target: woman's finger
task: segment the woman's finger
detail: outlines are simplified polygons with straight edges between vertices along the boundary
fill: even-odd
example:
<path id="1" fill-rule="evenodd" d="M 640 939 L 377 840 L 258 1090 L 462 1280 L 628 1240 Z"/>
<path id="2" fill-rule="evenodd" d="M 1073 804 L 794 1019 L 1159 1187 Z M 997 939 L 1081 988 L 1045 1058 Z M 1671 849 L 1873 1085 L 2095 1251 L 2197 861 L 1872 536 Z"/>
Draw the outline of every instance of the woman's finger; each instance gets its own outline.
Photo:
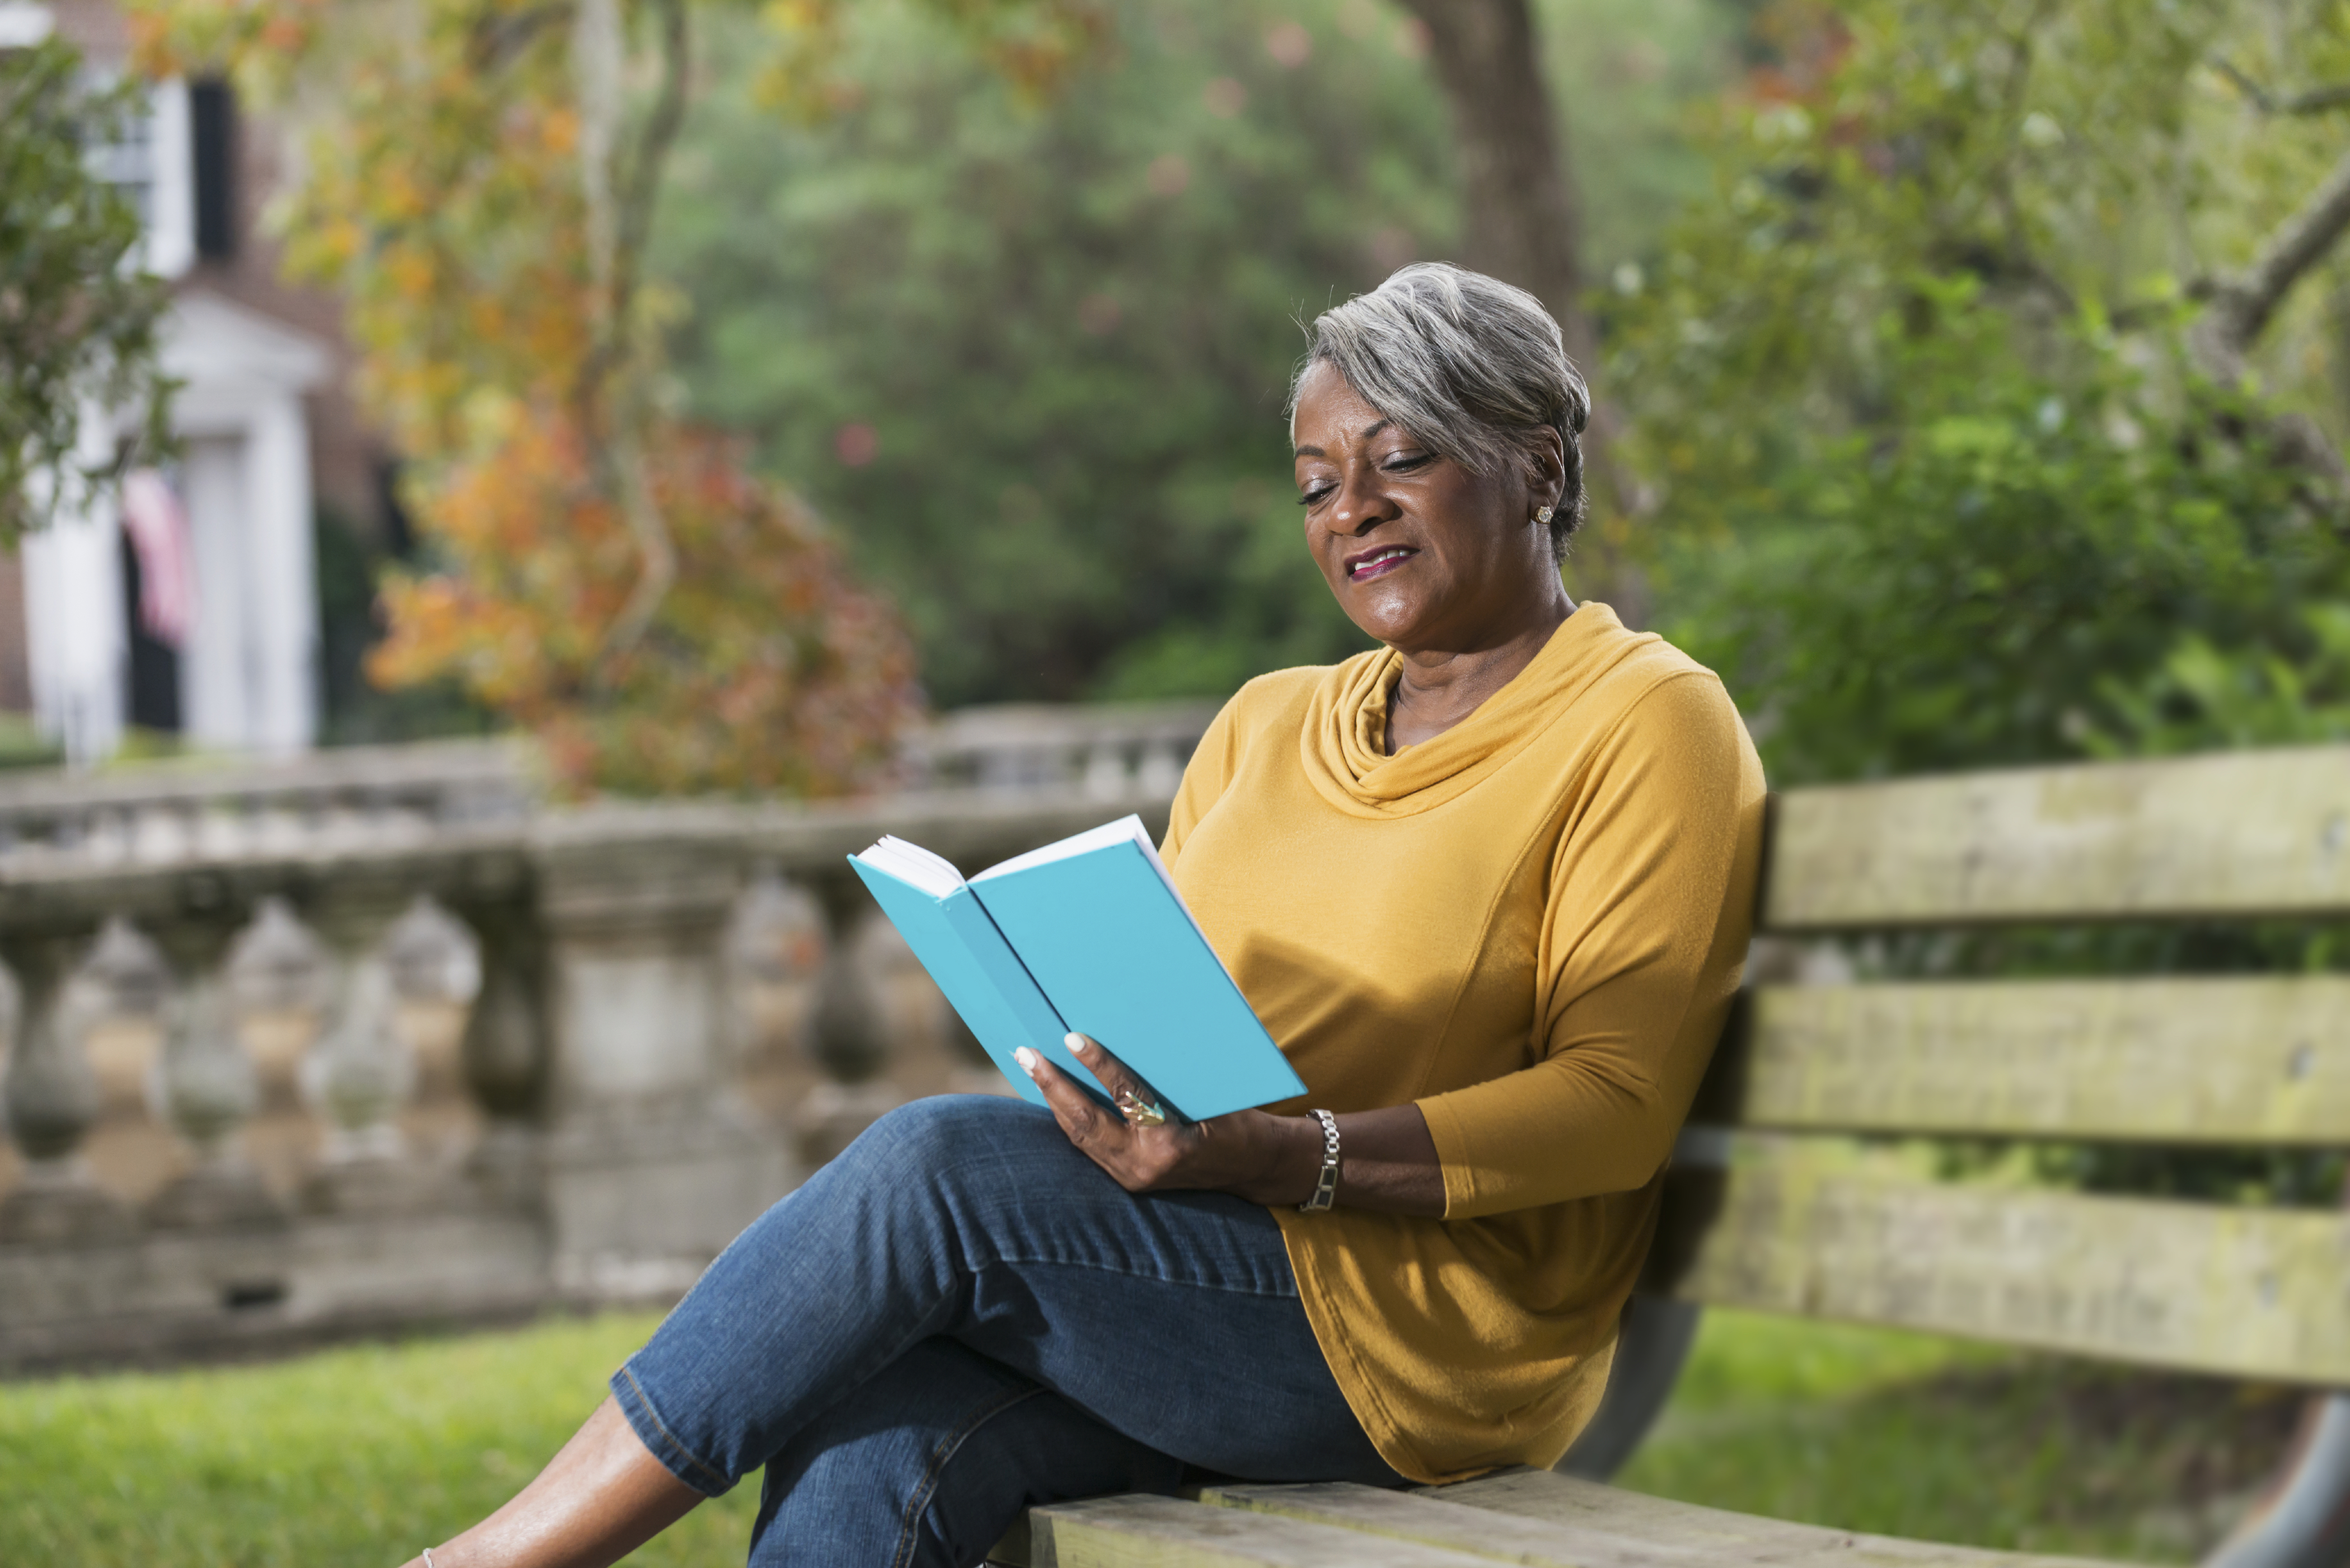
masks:
<path id="1" fill-rule="evenodd" d="M 1016 1059 L 1038 1087 L 1063 1130 L 1076 1143 L 1084 1146 L 1097 1136 L 1107 1119 L 1096 1103 L 1058 1068 L 1035 1050 L 1023 1046 L 1015 1054 Z"/>
<path id="2" fill-rule="evenodd" d="M 1128 1095 L 1146 1106 L 1159 1106 L 1169 1122 L 1178 1119 L 1146 1082 L 1093 1038 L 1073 1032 L 1065 1037 L 1065 1044 L 1074 1055 L 1093 1074 L 1114 1102 L 1119 1103 L 1122 1110 Z"/>

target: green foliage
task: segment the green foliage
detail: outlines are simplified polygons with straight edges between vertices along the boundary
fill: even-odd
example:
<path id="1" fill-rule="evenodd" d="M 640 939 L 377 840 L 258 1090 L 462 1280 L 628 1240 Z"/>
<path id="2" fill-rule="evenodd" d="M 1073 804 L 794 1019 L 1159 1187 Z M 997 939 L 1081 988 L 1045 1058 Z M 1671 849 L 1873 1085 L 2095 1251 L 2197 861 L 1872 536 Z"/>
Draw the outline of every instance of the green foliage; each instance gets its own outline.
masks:
<path id="1" fill-rule="evenodd" d="M 1692 1502 L 1830 1526 L 1995 1548 L 2157 1563 L 2196 1561 L 2214 1545 L 2250 1489 L 2279 1462 L 2297 1401 L 2284 1392 L 2115 1372 L 1918 1335 L 1709 1311 L 1690 1362 L 1659 1427 L 1617 1480 L 1629 1488 Z"/>
<path id="2" fill-rule="evenodd" d="M 762 434 L 761 462 L 810 495 L 843 531 L 860 571 L 887 587 L 915 625 L 930 693 L 940 701 L 1223 693 L 1268 667 L 1340 657 L 1360 647 L 1299 547 L 1279 410 L 1306 317 L 1415 257 L 1449 254 L 1457 231 L 1447 109 L 1399 8 L 1381 0 L 1123 0 L 1107 8 L 1110 50 L 1041 102 L 1005 88 L 943 27 L 904 3 L 857 8 L 839 40 L 827 117 L 783 127 L 750 89 L 771 74 L 754 32 L 713 30 L 712 86 L 688 128 L 663 213 L 660 270 L 691 311 L 676 334 L 679 378 L 699 413 Z M 1734 26 L 1720 0 L 1544 0 L 1539 16 L 1586 204 L 1586 253 L 1601 273 L 1645 245 L 1707 171 L 1679 132 L 1680 104 L 1719 83 Z M 1285 65 L 1268 39 L 1302 26 L 1306 57 Z"/>
<path id="3" fill-rule="evenodd" d="M 319 669 L 323 742 L 329 745 L 387 743 L 462 734 L 486 735 L 496 728 L 496 715 L 472 701 L 453 680 L 381 690 L 365 679 L 365 660 L 384 634 L 377 585 L 380 575 L 395 562 L 363 530 L 330 506 L 322 504 L 314 517 L 314 566 L 320 616 Z"/>
<path id="4" fill-rule="evenodd" d="M 2199 631 L 2187 633 L 2160 665 L 2134 687 L 2110 677 L 2100 685 L 2105 706 L 2112 716 L 2112 729 L 2086 735 L 2087 749 L 2100 756 L 2173 753 L 2209 749 L 2215 743 L 2231 747 L 2312 743 L 2350 739 L 2350 604 L 2327 599 L 2298 607 L 2307 653 L 2300 659 L 2262 645 L 2224 651 Z"/>
<path id="5" fill-rule="evenodd" d="M 35 475 L 79 476 L 86 483 L 101 482 L 117 467 L 111 452 L 90 463 L 76 450 L 87 402 L 143 413 L 149 445 L 161 446 L 167 388 L 155 366 L 155 332 L 169 296 L 161 280 L 136 271 L 130 262 L 140 242 L 140 218 L 120 192 L 91 171 L 87 150 L 118 137 L 144 106 L 136 83 L 95 90 L 85 82 L 78 52 L 54 37 L 30 48 L 0 50 L 0 536 L 41 521 L 71 486 L 43 481 L 28 494 Z"/>
<path id="6" fill-rule="evenodd" d="M 1762 63 L 1702 131 L 1717 186 L 1609 304 L 1612 384 L 1635 405 L 1629 457 L 1662 500 L 1647 536 L 1667 630 L 1720 666 L 1763 732 L 1766 757 L 1782 783 L 2081 754 L 2168 722 L 2174 745 L 2200 698 L 2178 683 L 2189 640 L 2262 670 L 2297 669 L 2320 650 L 2303 603 L 2343 595 L 2343 538 L 2266 440 L 2281 410 L 2341 427 L 2339 358 L 2322 307 L 2344 275 L 2337 262 L 2290 300 L 2244 387 L 2214 389 L 2189 369 L 2190 294 L 2237 268 L 2340 153 L 2339 124 L 2264 115 L 2213 60 L 2275 83 L 2350 73 L 2350 17 L 2259 0 L 2204 7 L 1859 0 L 1835 11 L 1791 2 L 1768 8 L 1753 39 Z"/>
<path id="7" fill-rule="evenodd" d="M 2002 322 L 1963 292 L 1932 306 L 1930 327 L 1886 323 L 1887 400 L 1874 431 L 1839 435 L 1779 467 L 1727 519 L 1712 550 L 1679 556 L 1662 578 L 1679 637 L 1697 657 L 1719 667 L 1750 707 L 1780 783 L 1912 772 L 2063 756 L 2087 745 L 2135 675 L 2168 668 L 2182 634 L 2283 657 L 2307 645 L 2293 610 L 2310 594 L 2340 591 L 2350 562 L 2337 538 L 2293 505 L 2294 481 L 2252 446 L 2218 435 L 2232 406 L 2207 389 L 2184 418 L 2166 413 L 2146 379 L 2108 358 L 2061 382 L 2025 370 L 1996 342 Z M 2152 697 L 2133 711 L 2167 711 Z"/>
<path id="8" fill-rule="evenodd" d="M 1733 77 L 1734 57 L 1750 7 L 1749 0 L 1534 0 L 1546 76 L 1562 126 L 1579 209 L 1579 248 L 1586 276 L 1604 283 L 1627 261 L 1636 264 L 1656 245 L 1668 223 L 1708 192 L 1712 173 L 1703 150 L 1688 134 L 1691 106 L 1714 99 Z"/>
<path id="9" fill-rule="evenodd" d="M 1042 113 L 1007 91 L 932 21 L 903 5 L 868 6 L 856 16 L 841 66 L 862 97 L 820 124 L 785 130 L 742 92 L 713 92 L 680 150 L 660 264 L 694 301 L 677 344 L 680 371 L 702 413 L 763 434 L 762 459 L 803 486 L 844 531 L 859 567 L 891 588 L 919 637 L 934 700 L 1222 693 L 1265 667 L 1338 657 L 1360 646 L 1298 545 L 1280 409 L 1300 338 L 1295 318 L 1377 281 L 1395 262 L 1439 251 L 1454 225 L 1442 164 L 1441 107 L 1403 51 L 1392 13 L 1306 5 L 1313 55 L 1289 69 L 1264 45 L 1275 13 L 1255 4 L 1136 0 L 1115 7 L 1116 57 L 1074 77 Z M 744 34 L 717 33 L 716 70 L 738 76 L 760 68 Z"/>

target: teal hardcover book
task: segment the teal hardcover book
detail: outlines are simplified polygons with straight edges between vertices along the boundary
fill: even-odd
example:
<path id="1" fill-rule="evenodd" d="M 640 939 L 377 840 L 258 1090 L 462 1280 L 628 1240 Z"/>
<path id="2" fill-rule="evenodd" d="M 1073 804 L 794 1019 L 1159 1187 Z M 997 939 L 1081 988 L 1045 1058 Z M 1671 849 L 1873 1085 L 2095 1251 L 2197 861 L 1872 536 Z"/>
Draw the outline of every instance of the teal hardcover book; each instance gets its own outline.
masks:
<path id="1" fill-rule="evenodd" d="M 1022 1044 L 1036 1050 L 1098 1098 L 1098 1085 L 1061 1043 L 1072 1030 L 1097 1040 L 1149 1082 L 1169 1106 L 1195 1120 L 1300 1096 L 1305 1088 L 1254 1014 L 1180 898 L 1139 818 L 1130 816 L 1006 861 L 967 880 L 945 859 L 890 836 L 848 859 L 1014 1090 L 1034 1103 L 1043 1097 L 1013 1056 Z"/>

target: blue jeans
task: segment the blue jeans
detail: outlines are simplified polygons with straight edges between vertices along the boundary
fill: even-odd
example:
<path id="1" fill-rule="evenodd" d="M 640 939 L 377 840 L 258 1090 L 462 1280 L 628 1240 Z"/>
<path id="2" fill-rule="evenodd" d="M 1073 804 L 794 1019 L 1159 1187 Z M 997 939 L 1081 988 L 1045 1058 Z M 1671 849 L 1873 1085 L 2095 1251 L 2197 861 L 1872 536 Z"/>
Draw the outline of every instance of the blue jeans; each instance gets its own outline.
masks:
<path id="1" fill-rule="evenodd" d="M 1125 1490 L 1170 1490 L 1186 1466 L 1254 1481 L 1345 1480 L 1399 1486 L 1347 1407 L 1315 1343 L 1276 1224 L 1264 1209 L 1222 1194 L 1129 1195 L 1072 1147 L 1046 1111 L 1004 1097 L 926 1099 L 894 1111 L 739 1236 L 611 1384 L 619 1404 L 649 1449 L 688 1486 L 714 1497 L 762 1465 L 767 1471 L 750 1561 L 845 1568 L 976 1563 L 1028 1504 Z"/>

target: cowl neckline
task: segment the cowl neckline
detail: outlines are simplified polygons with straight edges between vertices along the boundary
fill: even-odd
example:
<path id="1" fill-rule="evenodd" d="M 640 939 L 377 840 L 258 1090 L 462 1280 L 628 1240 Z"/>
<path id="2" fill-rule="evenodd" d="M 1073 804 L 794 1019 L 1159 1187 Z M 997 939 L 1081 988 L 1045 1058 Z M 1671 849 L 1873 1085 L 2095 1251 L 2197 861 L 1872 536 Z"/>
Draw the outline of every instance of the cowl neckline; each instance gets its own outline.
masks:
<path id="1" fill-rule="evenodd" d="M 1307 779 L 1329 804 L 1353 815 L 1371 817 L 1408 816 L 1448 804 L 1497 771 L 1565 713 L 1577 694 L 1637 648 L 1658 640 L 1654 634 L 1627 632 L 1608 605 L 1585 600 L 1555 630 L 1534 659 L 1457 726 L 1390 756 L 1384 750 L 1389 697 L 1401 673 L 1402 659 L 1391 647 L 1367 652 L 1332 668 L 1313 693 L 1301 735 L 1301 758 Z"/>

